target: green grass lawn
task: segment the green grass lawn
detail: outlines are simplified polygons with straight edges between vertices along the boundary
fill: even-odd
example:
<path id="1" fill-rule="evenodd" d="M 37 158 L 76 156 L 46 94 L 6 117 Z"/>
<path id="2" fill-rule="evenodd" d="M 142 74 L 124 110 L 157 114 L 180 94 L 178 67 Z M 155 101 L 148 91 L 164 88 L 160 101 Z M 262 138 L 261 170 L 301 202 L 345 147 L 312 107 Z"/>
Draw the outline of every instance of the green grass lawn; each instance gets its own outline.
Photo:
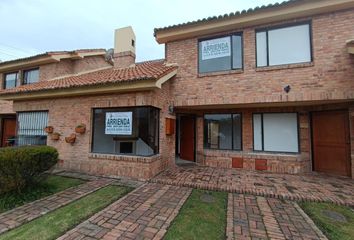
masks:
<path id="1" fill-rule="evenodd" d="M 333 204 L 327 203 L 301 203 L 300 205 L 303 210 L 310 216 L 315 223 L 329 239 L 336 240 L 350 240 L 354 239 L 354 212 L 352 208 L 342 206 L 338 206 Z M 340 222 L 332 220 L 323 214 L 322 210 L 328 210 L 336 212 L 341 214 L 347 218 L 347 222 Z"/>
<path id="2" fill-rule="evenodd" d="M 173 240 L 180 239 L 186 240 L 195 239 L 201 239 L 206 240 L 210 239 L 214 240 L 219 239 L 225 239 L 226 235 L 226 222 L 227 200 L 227 193 L 221 192 L 208 192 L 214 197 L 215 201 L 212 203 L 203 202 L 199 197 L 208 191 L 197 190 L 193 190 L 192 194 L 185 203 L 180 212 L 168 230 L 165 239 L 169 239 Z"/>
<path id="3" fill-rule="evenodd" d="M 39 240 L 54 239 L 60 236 L 95 213 L 102 209 L 123 196 L 132 190 L 132 188 L 120 186 L 107 186 L 66 206 L 62 207 L 37 219 L 12 230 L 0 236 L 0 240 L 11 240 L 15 239 L 22 240 Z"/>
<path id="4" fill-rule="evenodd" d="M 0 195 L 0 213 L 7 211 L 11 209 L 36 200 L 64 190 L 71 187 L 76 186 L 84 182 L 83 180 L 65 177 L 50 175 L 42 182 L 34 186 L 29 187 L 23 190 L 22 193 L 12 192 Z"/>

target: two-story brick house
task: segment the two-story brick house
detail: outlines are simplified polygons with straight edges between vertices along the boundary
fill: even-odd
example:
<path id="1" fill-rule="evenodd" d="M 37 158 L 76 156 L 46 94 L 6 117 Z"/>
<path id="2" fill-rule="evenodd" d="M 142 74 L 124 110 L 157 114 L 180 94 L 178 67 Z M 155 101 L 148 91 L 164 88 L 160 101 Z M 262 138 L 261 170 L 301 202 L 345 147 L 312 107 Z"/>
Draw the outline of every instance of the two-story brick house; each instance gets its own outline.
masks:
<path id="1" fill-rule="evenodd" d="M 58 140 L 49 134 L 45 139 L 47 144 L 55 147 L 59 150 L 62 168 L 99 174 L 125 176 L 148 179 L 177 162 L 194 162 L 201 165 L 228 168 L 242 168 L 252 170 L 263 170 L 280 173 L 308 173 L 315 171 L 353 177 L 354 173 L 354 117 L 354 65 L 353 44 L 354 0 L 331 1 L 327 0 L 296 0 L 231 14 L 163 28 L 155 29 L 156 41 L 166 44 L 165 60 L 135 63 L 135 37 L 130 27 L 117 30 L 112 65 L 104 69 L 54 78 L 48 77 L 39 82 L 3 90 L 0 94 L 0 99 L 13 101 L 13 109 L 18 115 L 17 138 L 26 138 L 24 127 L 28 121 L 33 122 L 41 111 L 46 117 L 37 129 L 51 126 L 63 136 Z M 87 126 L 84 133 L 75 133 L 75 127 L 80 124 Z"/>
<path id="2" fill-rule="evenodd" d="M 105 59 L 106 50 L 102 49 L 94 49 L 86 50 L 71 51 L 62 51 L 50 52 L 30 57 L 4 62 L 0 62 L 0 88 L 3 90 L 11 89 L 23 85 L 27 85 L 42 81 L 80 72 L 91 71 L 94 69 L 99 69 L 104 67 L 111 66 Z M 16 128 L 16 114 L 13 109 L 12 101 L 6 101 L 0 100 L 0 147 L 11 146 L 15 144 Z"/>

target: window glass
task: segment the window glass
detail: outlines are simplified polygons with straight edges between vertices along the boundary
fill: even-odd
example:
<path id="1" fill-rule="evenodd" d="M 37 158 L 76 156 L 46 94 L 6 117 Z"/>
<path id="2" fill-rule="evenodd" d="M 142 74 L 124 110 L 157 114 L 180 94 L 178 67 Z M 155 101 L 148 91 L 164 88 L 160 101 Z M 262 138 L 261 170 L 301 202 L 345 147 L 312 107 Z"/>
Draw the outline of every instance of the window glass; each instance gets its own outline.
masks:
<path id="1" fill-rule="evenodd" d="M 199 72 L 202 73 L 228 70 L 235 69 L 240 69 L 243 67 L 242 60 L 242 35 L 238 35 L 229 36 L 205 40 L 199 42 Z"/>
<path id="2" fill-rule="evenodd" d="M 263 150 L 262 141 L 262 115 L 260 114 L 254 114 L 253 117 L 253 132 L 254 146 L 254 150 L 262 151 Z"/>
<path id="3" fill-rule="evenodd" d="M 204 117 L 204 132 L 205 130 L 204 139 L 204 144 L 206 148 L 214 149 L 233 150 L 231 149 L 237 150 L 241 150 L 241 116 L 238 114 L 206 114 Z"/>
<path id="4" fill-rule="evenodd" d="M 98 153 L 135 155 L 144 156 L 150 156 L 158 153 L 159 131 L 158 125 L 159 121 L 159 111 L 157 108 L 149 107 L 138 107 L 134 108 L 120 108 L 98 109 L 94 109 L 94 114 L 93 127 L 94 131 L 93 138 L 93 152 Z"/>
<path id="5" fill-rule="evenodd" d="M 10 73 L 5 75 L 4 88 L 4 89 L 8 89 L 16 87 L 16 85 L 18 73 L 17 72 L 15 73 Z"/>
<path id="6" fill-rule="evenodd" d="M 242 124 L 241 115 L 239 114 L 233 114 L 233 149 L 240 150 L 241 150 L 242 146 L 241 145 L 242 128 Z"/>
<path id="7" fill-rule="evenodd" d="M 309 26 L 307 23 L 306 25 L 296 26 L 285 28 L 272 30 L 268 32 L 269 48 L 269 65 L 275 65 L 296 63 L 309 62 L 311 61 L 311 56 Z"/>
<path id="8" fill-rule="evenodd" d="M 277 65 L 298 63 L 311 62 L 311 51 L 310 28 L 310 24 L 305 24 L 301 25 L 282 28 L 272 29 L 267 31 L 257 32 L 256 36 L 257 46 L 257 67 L 268 66 L 272 66 Z"/>
<path id="9" fill-rule="evenodd" d="M 257 65 L 258 67 L 267 66 L 267 33 L 265 32 L 257 32 L 256 37 L 256 41 L 257 61 Z"/>
<path id="10" fill-rule="evenodd" d="M 257 150 L 269 151 L 282 152 L 299 152 L 298 135 L 298 122 L 296 113 L 272 113 L 270 114 L 262 114 L 262 119 L 260 114 L 256 114 L 253 116 L 254 130 L 254 149 Z"/>
<path id="11" fill-rule="evenodd" d="M 239 35 L 235 35 L 233 36 L 232 37 L 232 56 L 233 60 L 232 64 L 233 64 L 232 68 L 235 69 L 241 69 L 242 67 L 242 63 L 243 59 L 242 54 L 242 37 Z"/>
<path id="12" fill-rule="evenodd" d="M 18 131 L 17 129 L 18 144 L 19 146 L 28 145 L 46 145 L 47 139 L 47 135 L 43 129 L 48 125 L 48 112 L 19 112 L 18 115 Z"/>
<path id="13" fill-rule="evenodd" d="M 28 70 L 24 71 L 24 84 L 28 84 L 35 83 L 39 81 L 39 69 L 30 69 L 32 70 Z"/>

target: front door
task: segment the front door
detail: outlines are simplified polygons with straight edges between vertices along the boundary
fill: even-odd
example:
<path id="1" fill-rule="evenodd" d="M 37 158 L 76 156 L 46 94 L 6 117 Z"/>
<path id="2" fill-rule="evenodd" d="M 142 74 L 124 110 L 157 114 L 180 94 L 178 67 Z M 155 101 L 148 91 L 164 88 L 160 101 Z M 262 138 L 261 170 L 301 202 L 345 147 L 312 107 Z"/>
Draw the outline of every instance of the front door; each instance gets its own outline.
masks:
<path id="1" fill-rule="evenodd" d="M 14 144 L 14 138 L 16 134 L 16 119 L 12 118 L 5 118 L 7 119 L 3 119 L 3 127 L 1 143 L 1 147 L 6 147 L 15 145 Z"/>
<path id="2" fill-rule="evenodd" d="M 325 112 L 316 112 L 312 113 L 312 122 L 313 144 L 314 170 L 320 172 L 346 176 L 350 176 L 350 141 L 349 126 L 348 111 L 327 111 Z"/>
<path id="3" fill-rule="evenodd" d="M 195 161 L 195 117 L 191 116 L 181 116 L 180 119 L 180 157 L 181 159 L 191 161 Z"/>

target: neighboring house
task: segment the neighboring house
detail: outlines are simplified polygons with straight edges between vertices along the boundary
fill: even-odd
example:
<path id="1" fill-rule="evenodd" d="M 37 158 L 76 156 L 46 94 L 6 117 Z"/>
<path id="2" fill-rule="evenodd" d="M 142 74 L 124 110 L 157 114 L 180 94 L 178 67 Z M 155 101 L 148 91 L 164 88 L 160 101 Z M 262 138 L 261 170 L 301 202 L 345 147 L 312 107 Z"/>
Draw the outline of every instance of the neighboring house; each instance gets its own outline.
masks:
<path id="1" fill-rule="evenodd" d="M 85 50 L 49 52 L 30 57 L 4 62 L 0 62 L 0 90 L 8 90 L 22 86 L 30 85 L 39 82 L 45 81 L 72 74 L 88 71 L 105 67 L 112 66 L 105 59 L 106 50 L 102 49 L 95 49 Z M 6 101 L 0 100 L 0 147 L 13 146 L 15 144 L 16 128 L 16 114 L 13 109 L 13 105 L 11 101 Z M 39 137 L 44 131 L 31 132 L 31 137 L 27 137 L 26 144 L 32 144 L 45 143 L 45 137 Z M 24 141 L 21 137 L 24 130 L 20 128 L 19 136 L 20 136 L 19 140 L 23 142 Z M 27 114 L 20 114 L 21 117 Z M 26 131 L 31 131 L 31 129 L 26 129 Z"/>
<path id="2" fill-rule="evenodd" d="M 46 126 L 53 126 L 55 131 L 63 135 L 57 141 L 43 133 L 42 141 L 59 149 L 61 168 L 108 175 L 128 176 L 147 180 L 177 162 L 195 162 L 201 165 L 228 168 L 240 168 L 281 173 L 309 173 L 313 171 L 354 177 L 354 62 L 354 31 L 352 27 L 354 20 L 354 0 L 331 1 L 327 0 L 295 0 L 233 14 L 210 18 L 155 30 L 156 41 L 166 44 L 166 60 L 135 63 L 135 36 L 130 27 L 117 30 L 112 67 L 87 73 L 73 73 L 69 76 L 46 77 L 40 82 L 3 90 L 0 94 L 0 99 L 13 101 L 13 109 L 18 115 L 17 143 L 21 145 L 26 144 L 35 131 L 41 131 Z M 78 124 L 86 125 L 86 133 L 73 135 Z M 26 132 L 27 122 L 35 123 L 35 127 Z M 63 139 L 70 136 L 74 143 L 68 143 Z M 0 72 L 9 63 L 0 63 Z"/>

